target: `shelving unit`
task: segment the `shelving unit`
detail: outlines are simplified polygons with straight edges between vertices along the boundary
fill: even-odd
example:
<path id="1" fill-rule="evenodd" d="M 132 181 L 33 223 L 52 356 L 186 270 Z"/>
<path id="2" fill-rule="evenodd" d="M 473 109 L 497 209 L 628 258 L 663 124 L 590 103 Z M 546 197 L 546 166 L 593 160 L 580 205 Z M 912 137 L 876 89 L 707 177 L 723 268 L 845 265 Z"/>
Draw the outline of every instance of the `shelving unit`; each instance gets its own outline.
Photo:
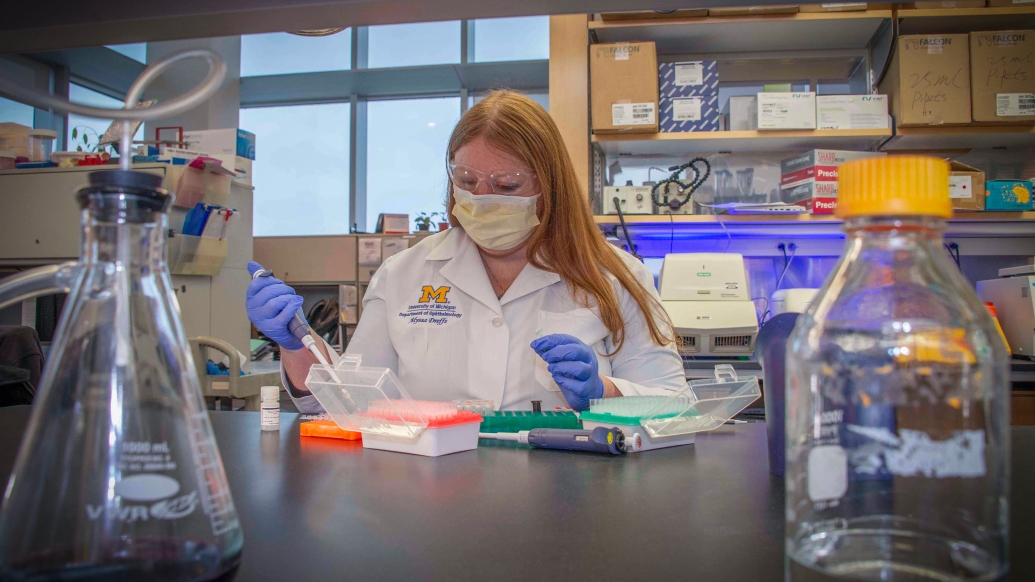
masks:
<path id="1" fill-rule="evenodd" d="M 1035 126 L 1021 125 L 972 125 L 968 126 L 956 126 L 900 127 L 896 128 L 894 136 L 880 146 L 883 151 L 919 150 L 932 151 L 965 151 L 970 149 L 1003 147 L 1014 148 L 1035 146 Z"/>
<path id="2" fill-rule="evenodd" d="M 734 17 L 698 17 L 694 18 L 616 21 L 589 21 L 589 28 L 599 42 L 621 42 L 651 40 L 657 44 L 659 54 L 681 54 L 843 49 L 865 47 L 883 23 L 894 15 L 889 9 L 853 12 L 806 13 Z"/>
<path id="3" fill-rule="evenodd" d="M 1035 29 L 1035 5 L 1024 6 L 947 9 L 901 9 L 897 12 L 900 34 L 953 34 L 984 30 Z"/>
<path id="4" fill-rule="evenodd" d="M 815 148 L 846 149 L 871 149 L 893 136 L 892 129 L 874 130 L 790 130 L 709 132 L 593 135 L 591 141 L 600 145 L 604 152 L 610 155 L 656 156 L 661 157 L 694 153 L 713 152 L 773 152 L 805 150 Z"/>

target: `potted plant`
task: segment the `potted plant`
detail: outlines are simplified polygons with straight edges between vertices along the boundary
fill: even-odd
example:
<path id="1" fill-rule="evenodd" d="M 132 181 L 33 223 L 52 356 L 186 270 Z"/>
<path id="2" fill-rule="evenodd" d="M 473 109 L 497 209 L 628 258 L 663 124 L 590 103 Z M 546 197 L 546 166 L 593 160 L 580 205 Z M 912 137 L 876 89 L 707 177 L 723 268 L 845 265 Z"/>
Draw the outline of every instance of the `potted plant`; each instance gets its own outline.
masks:
<path id="1" fill-rule="evenodd" d="M 429 231 L 430 225 L 435 217 L 440 216 L 440 213 L 436 212 L 428 213 L 420 212 L 414 220 L 417 227 L 418 231 Z"/>

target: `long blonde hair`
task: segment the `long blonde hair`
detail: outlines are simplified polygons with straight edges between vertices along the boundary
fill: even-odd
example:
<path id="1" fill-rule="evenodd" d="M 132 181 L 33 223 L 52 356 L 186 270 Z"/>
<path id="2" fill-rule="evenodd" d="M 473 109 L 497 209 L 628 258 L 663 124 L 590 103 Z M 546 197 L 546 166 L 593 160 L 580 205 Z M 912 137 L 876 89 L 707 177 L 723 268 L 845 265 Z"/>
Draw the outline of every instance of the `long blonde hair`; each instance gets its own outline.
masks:
<path id="1" fill-rule="evenodd" d="M 594 222 L 587 193 L 583 191 L 559 131 L 549 114 L 533 100 L 514 91 L 500 90 L 493 92 L 466 112 L 453 130 L 448 145 L 446 164 L 451 163 L 460 148 L 479 136 L 526 163 L 535 173 L 542 192 L 540 224 L 531 237 L 527 249 L 527 262 L 542 270 L 557 273 L 569 284 L 578 303 L 589 308 L 589 296 L 595 297 L 601 320 L 610 332 L 617 352 L 624 343 L 626 329 L 619 297 L 607 274 L 614 276 L 634 300 L 645 318 L 652 341 L 661 346 L 675 341 L 670 320 L 659 302 L 642 286 L 622 259 L 610 246 Z M 460 226 L 452 212 L 454 201 L 450 188 L 448 208 L 450 224 Z"/>

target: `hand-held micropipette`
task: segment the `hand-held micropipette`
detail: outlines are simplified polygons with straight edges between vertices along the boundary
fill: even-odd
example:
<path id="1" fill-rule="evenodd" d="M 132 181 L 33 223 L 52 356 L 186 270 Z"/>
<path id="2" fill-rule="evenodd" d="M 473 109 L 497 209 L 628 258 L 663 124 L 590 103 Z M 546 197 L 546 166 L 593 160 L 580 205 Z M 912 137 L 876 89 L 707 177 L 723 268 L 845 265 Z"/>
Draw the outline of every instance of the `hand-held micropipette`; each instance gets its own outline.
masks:
<path id="1" fill-rule="evenodd" d="M 291 321 L 288 325 L 289 332 L 303 344 L 317 359 L 323 365 L 330 366 L 330 364 L 318 347 L 312 335 L 312 331 L 304 317 L 299 309 L 294 315 Z M 273 271 L 265 269 L 259 269 L 254 272 L 252 276 L 253 280 L 260 277 L 266 277 L 273 276 Z"/>
<path id="2" fill-rule="evenodd" d="M 516 441 L 536 448 L 593 452 L 620 455 L 626 453 L 626 445 L 624 435 L 618 428 L 610 428 L 598 427 L 591 430 L 580 430 L 541 428 L 515 433 L 479 433 L 479 438 Z"/>

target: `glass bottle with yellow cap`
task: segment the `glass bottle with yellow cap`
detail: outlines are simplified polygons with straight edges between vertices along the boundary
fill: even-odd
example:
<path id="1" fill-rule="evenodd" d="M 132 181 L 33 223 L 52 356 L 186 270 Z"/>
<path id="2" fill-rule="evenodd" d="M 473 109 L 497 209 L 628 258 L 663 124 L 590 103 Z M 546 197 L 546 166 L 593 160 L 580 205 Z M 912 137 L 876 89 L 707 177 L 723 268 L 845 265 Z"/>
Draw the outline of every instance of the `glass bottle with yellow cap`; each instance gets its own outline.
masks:
<path id="1" fill-rule="evenodd" d="M 944 220 L 952 214 L 948 191 L 948 163 L 918 155 L 855 160 L 839 167 L 838 216 L 845 219 L 846 243 L 842 256 L 806 315 L 798 321 L 787 352 L 786 419 L 786 522 L 787 578 L 793 580 L 995 580 L 1008 571 L 1009 437 L 1009 356 L 989 314 L 943 247 Z"/>

